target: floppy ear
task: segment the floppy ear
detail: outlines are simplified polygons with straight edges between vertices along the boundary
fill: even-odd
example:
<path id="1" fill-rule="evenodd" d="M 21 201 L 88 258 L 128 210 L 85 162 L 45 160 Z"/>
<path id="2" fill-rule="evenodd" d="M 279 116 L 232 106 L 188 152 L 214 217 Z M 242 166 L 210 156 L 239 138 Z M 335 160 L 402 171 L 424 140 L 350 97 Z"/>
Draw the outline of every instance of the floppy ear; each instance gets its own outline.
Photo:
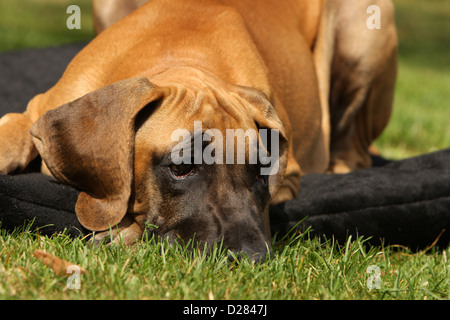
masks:
<path id="1" fill-rule="evenodd" d="M 278 162 L 278 170 L 269 176 L 269 190 L 271 197 L 274 197 L 280 187 L 286 168 L 287 164 L 289 143 L 285 131 L 285 129 L 273 106 L 270 102 L 266 95 L 259 91 L 251 88 L 244 87 L 240 87 L 240 95 L 248 102 L 247 107 L 248 112 L 250 113 L 260 129 L 268 129 L 267 140 L 269 153 L 276 154 L 274 148 L 278 148 L 278 159 L 274 159 Z M 279 134 L 277 143 L 271 145 L 271 135 L 270 130 L 277 130 Z"/>
<path id="2" fill-rule="evenodd" d="M 128 209 L 129 199 L 132 192 L 135 131 L 134 124 L 137 113 L 145 107 L 155 107 L 156 103 L 163 97 L 163 90 L 156 88 L 145 78 L 132 78 L 109 85 L 88 94 L 74 101 L 48 112 L 38 119 L 31 129 L 33 141 L 51 173 L 59 180 L 82 190 L 78 198 L 75 209 L 80 223 L 89 230 L 98 231 L 105 230 L 121 221 Z"/>

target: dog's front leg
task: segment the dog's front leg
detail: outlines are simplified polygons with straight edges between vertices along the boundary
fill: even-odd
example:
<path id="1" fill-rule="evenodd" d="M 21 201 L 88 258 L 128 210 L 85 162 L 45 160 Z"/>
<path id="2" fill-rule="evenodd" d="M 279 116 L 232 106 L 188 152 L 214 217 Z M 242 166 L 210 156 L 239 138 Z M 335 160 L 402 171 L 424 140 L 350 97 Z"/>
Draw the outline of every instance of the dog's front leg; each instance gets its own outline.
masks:
<path id="1" fill-rule="evenodd" d="M 25 114 L 19 113 L 8 113 L 0 119 L 0 173 L 7 174 L 25 169 L 28 165 L 38 154 L 38 152 L 33 143 L 29 131 L 32 125 L 32 121 Z"/>

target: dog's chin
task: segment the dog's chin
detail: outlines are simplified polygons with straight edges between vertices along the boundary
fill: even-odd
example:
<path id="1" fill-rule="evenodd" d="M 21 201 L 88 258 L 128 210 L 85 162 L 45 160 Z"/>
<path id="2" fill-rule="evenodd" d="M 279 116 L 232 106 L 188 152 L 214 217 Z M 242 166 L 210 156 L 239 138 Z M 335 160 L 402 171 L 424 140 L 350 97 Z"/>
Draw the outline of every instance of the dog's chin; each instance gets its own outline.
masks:
<path id="1" fill-rule="evenodd" d="M 220 254 L 225 251 L 230 262 L 239 262 L 246 260 L 256 263 L 262 263 L 269 259 L 272 255 L 272 248 L 270 242 L 264 242 L 258 246 L 242 245 L 237 247 L 228 245 L 227 244 L 224 236 L 206 240 L 198 238 L 196 233 L 187 238 L 181 237 L 179 233 L 173 230 L 166 232 L 162 232 L 155 228 L 150 229 L 146 229 L 144 238 L 151 239 L 149 238 L 154 237 L 159 241 L 166 241 L 170 244 L 178 243 L 184 246 L 188 250 L 193 250 L 202 254 L 206 254 L 207 256 Z"/>
<path id="2" fill-rule="evenodd" d="M 271 246 L 267 242 L 266 250 L 264 251 L 257 252 L 253 250 L 250 248 L 243 248 L 242 250 L 236 251 L 230 250 L 229 254 L 228 255 L 228 260 L 231 262 L 239 262 L 245 259 L 247 259 L 252 262 L 255 263 L 262 263 L 269 259 L 272 255 L 272 250 Z"/>

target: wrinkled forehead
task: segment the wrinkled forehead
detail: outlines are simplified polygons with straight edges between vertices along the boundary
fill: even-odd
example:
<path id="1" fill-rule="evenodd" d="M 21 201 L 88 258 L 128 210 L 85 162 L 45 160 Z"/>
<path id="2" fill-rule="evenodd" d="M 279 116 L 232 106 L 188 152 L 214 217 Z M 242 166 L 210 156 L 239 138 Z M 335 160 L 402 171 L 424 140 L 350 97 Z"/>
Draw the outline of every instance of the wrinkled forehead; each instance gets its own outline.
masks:
<path id="1" fill-rule="evenodd" d="M 211 91 L 189 92 L 186 90 L 178 88 L 177 91 L 164 101 L 161 104 L 145 121 L 139 129 L 136 135 L 136 140 L 143 140 L 151 144 L 152 148 L 164 152 L 169 152 L 174 145 L 178 141 L 176 137 L 186 137 L 188 134 L 193 140 L 196 135 L 210 136 L 214 137 L 221 133 L 224 139 L 228 131 L 228 134 L 238 134 L 243 133 L 253 137 L 254 131 L 257 135 L 257 131 L 256 123 L 247 110 L 244 102 L 232 94 L 218 94 Z"/>

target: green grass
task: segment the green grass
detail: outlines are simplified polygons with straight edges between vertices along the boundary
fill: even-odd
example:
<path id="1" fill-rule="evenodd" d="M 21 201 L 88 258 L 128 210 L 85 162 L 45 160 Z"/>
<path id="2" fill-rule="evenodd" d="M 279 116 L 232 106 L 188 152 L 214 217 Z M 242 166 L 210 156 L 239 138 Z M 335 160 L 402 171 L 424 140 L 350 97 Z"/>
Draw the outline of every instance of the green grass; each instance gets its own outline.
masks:
<path id="1" fill-rule="evenodd" d="M 399 68 L 399 77 L 395 100 L 395 105 L 390 123 L 376 144 L 384 156 L 397 159 L 423 154 L 450 147 L 450 128 L 449 123 L 450 115 L 450 72 L 446 73 L 429 68 L 409 65 L 401 61 Z"/>
<path id="2" fill-rule="evenodd" d="M 69 43 L 88 41 L 94 37 L 90 0 L 45 0 L 41 1 L 35 0 L 0 0 L 0 51 L 15 50 L 30 48 L 37 48 L 53 46 Z M 70 4 L 75 4 L 80 7 L 81 15 L 81 29 L 75 29 L 69 30 L 65 24 L 70 15 L 66 13 L 66 9 Z"/>
<path id="3" fill-rule="evenodd" d="M 399 159 L 426 153 L 450 147 L 450 128 L 448 124 L 450 117 L 450 38 L 447 31 L 450 30 L 450 2 L 445 0 L 430 0 L 426 1 L 414 0 L 394 0 L 399 40 L 399 66 L 393 113 L 387 128 L 375 144 L 380 150 L 383 155 L 389 158 Z"/>
<path id="4" fill-rule="evenodd" d="M 440 250 L 433 248 L 425 252 L 413 253 L 408 248 L 390 247 L 372 247 L 366 244 L 366 238 L 351 239 L 341 244 L 309 237 L 308 233 L 275 242 L 273 259 L 264 264 L 255 265 L 245 261 L 238 263 L 228 263 L 226 252 L 219 250 L 211 256 L 205 256 L 189 245 L 170 245 L 166 242 L 147 239 L 132 247 L 113 246 L 96 248 L 82 239 L 72 239 L 65 235 L 41 236 L 26 229 L 9 233 L 0 230 L 0 299 L 450 299 L 450 248 Z M 394 0 L 400 41 L 399 56 L 399 72 L 393 114 L 389 125 L 376 144 L 384 156 L 398 159 L 450 147 L 449 105 L 450 97 L 450 39 L 448 35 L 450 19 L 450 2 L 446 0 Z M 87 41 L 93 37 L 90 1 L 46 0 L 0 0 L 0 51 L 52 46 L 74 42 Z M 32 256 L 35 249 L 41 249 L 86 268 L 90 274 L 81 275 L 81 290 L 68 290 L 66 277 L 57 275 Z M 82 12 L 81 30 L 67 30 L 65 9 L 70 4 L 79 4 Z M 369 266 L 379 267 L 381 284 L 380 289 L 369 290 L 367 283 L 370 276 L 366 271 Z"/>
<path id="5" fill-rule="evenodd" d="M 132 247 L 115 246 L 94 248 L 91 244 L 79 238 L 74 240 L 65 235 L 55 235 L 49 238 L 29 231 L 17 229 L 14 233 L 2 232 L 0 239 L 0 299 L 229 299 L 450 299 L 450 267 L 447 259 L 450 255 L 450 249 L 443 251 L 431 250 L 414 254 L 406 248 L 382 247 L 373 247 L 366 244 L 363 238 L 351 239 L 340 245 L 332 240 L 322 241 L 316 238 L 309 238 L 308 233 L 298 234 L 274 243 L 274 256 L 265 264 L 254 264 L 246 260 L 239 263 L 227 261 L 227 251 L 217 248 L 212 255 L 205 255 L 191 245 L 169 244 L 165 241 L 157 241 L 153 238 L 145 239 Z M 79 290 L 68 288 L 66 276 L 56 276 L 54 272 L 32 256 L 35 249 L 44 250 L 87 269 L 89 273 L 81 275 Z M 374 283 L 368 278 L 375 273 L 367 273 L 368 266 L 377 266 L 380 272 L 380 288 L 369 289 L 367 282 Z"/>

